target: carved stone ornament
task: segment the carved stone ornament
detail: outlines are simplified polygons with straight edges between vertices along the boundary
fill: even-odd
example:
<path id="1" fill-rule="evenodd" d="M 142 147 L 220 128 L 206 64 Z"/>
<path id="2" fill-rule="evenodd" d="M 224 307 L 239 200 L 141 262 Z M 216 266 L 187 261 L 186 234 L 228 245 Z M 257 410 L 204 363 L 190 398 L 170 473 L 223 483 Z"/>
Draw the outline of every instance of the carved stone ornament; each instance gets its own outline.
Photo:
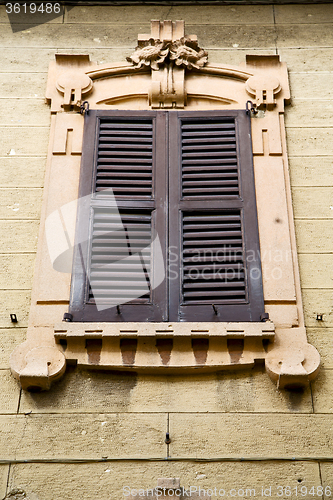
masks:
<path id="1" fill-rule="evenodd" d="M 194 41 L 187 37 L 182 37 L 181 39 L 174 42 L 170 47 L 170 60 L 174 61 L 177 66 L 183 66 L 190 70 L 193 68 L 200 69 L 207 63 L 208 59 L 208 53 L 204 50 L 198 46 L 198 42 L 196 40 Z"/>
<path id="2" fill-rule="evenodd" d="M 173 61 L 178 66 L 184 67 L 190 70 L 193 68 L 200 69 L 208 62 L 208 53 L 198 46 L 198 42 L 188 37 L 182 37 L 182 38 L 172 43 L 151 38 L 148 41 L 144 42 L 144 46 L 138 46 L 132 56 L 126 58 L 128 62 L 131 62 L 136 68 L 140 68 L 144 66 L 150 66 L 152 70 L 160 70 L 159 65 Z"/>
<path id="3" fill-rule="evenodd" d="M 159 70 L 159 65 L 164 62 L 169 52 L 169 43 L 151 38 L 148 41 L 144 42 L 144 46 L 138 46 L 132 56 L 126 58 L 128 62 L 132 63 L 136 68 L 140 68 L 143 66 L 150 66 L 152 70 Z"/>
<path id="4" fill-rule="evenodd" d="M 144 67 L 151 68 L 151 87 L 149 93 L 149 103 L 152 108 L 183 108 L 186 104 L 185 70 L 201 70 L 206 64 L 208 60 L 208 53 L 198 46 L 197 36 L 185 36 L 185 29 L 183 20 L 174 22 L 168 21 L 152 21 L 151 35 L 144 35 L 138 38 L 138 45 L 135 51 L 127 60 L 137 69 Z"/>
<path id="5" fill-rule="evenodd" d="M 64 98 L 62 106 L 65 111 L 69 111 L 72 109 L 78 111 L 82 102 L 82 98 L 87 96 L 91 91 L 93 87 L 93 83 L 91 79 L 84 73 L 77 72 L 76 70 L 69 70 L 59 75 L 58 80 L 57 79 L 56 87 L 59 92 L 64 95 Z"/>
<path id="6" fill-rule="evenodd" d="M 249 94 L 255 98 L 255 104 L 258 109 L 263 109 L 267 108 L 269 110 L 273 109 L 276 105 L 275 97 L 281 90 L 281 86 L 278 78 L 272 75 L 257 75 L 249 78 L 246 83 L 246 89 Z"/>

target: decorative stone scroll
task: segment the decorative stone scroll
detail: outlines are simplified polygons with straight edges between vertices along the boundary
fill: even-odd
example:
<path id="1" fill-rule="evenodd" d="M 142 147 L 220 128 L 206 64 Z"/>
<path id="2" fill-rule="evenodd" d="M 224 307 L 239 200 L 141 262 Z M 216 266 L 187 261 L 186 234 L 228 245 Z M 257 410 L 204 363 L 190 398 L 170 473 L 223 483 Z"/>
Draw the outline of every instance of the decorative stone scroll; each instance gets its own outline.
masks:
<path id="1" fill-rule="evenodd" d="M 318 373 L 320 358 L 315 348 L 307 343 L 299 276 L 284 124 L 284 106 L 290 102 L 290 95 L 287 68 L 277 55 L 248 55 L 244 64 L 237 66 L 207 63 L 207 53 L 199 47 L 196 36 L 185 36 L 184 21 L 152 21 L 150 34 L 138 36 L 138 47 L 127 62 L 98 65 L 90 61 L 89 55 L 57 54 L 49 69 L 46 98 L 51 107 L 51 128 L 45 187 L 27 338 L 12 354 L 11 367 L 14 375 L 26 390 L 48 389 L 52 381 L 62 376 L 68 363 L 106 369 L 138 370 L 157 373 L 210 371 L 245 368 L 264 360 L 267 372 L 280 389 L 306 386 Z M 190 111 L 245 109 L 248 100 L 252 99 L 256 113 L 251 113 L 253 156 L 265 308 L 271 321 L 255 323 L 116 323 L 67 323 L 61 321 L 70 301 L 70 272 L 59 273 L 49 257 L 45 221 L 52 214 L 59 227 L 63 226 L 62 243 L 69 255 L 74 244 L 75 212 L 65 220 L 66 208 L 77 201 L 83 131 L 83 116 L 78 112 L 83 99 L 88 100 L 90 109 L 121 109 L 138 110 L 156 108 L 185 108 Z"/>
<path id="2" fill-rule="evenodd" d="M 64 95 L 62 106 L 65 111 L 70 111 L 72 110 L 79 111 L 83 99 L 88 96 L 91 91 L 93 87 L 93 83 L 91 79 L 84 73 L 79 73 L 74 70 L 70 70 L 61 74 L 58 79 L 56 85 L 57 89 L 60 93 Z"/>

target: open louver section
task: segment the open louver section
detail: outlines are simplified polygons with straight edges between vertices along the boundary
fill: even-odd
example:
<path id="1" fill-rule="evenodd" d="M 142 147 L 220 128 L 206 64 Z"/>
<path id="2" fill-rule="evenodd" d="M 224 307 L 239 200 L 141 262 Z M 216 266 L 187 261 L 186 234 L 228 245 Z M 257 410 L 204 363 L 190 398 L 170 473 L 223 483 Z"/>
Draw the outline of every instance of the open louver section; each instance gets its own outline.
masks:
<path id="1" fill-rule="evenodd" d="M 153 138 L 153 123 L 151 119 L 139 119 L 125 120 L 120 118 L 114 119 L 106 118 L 100 120 L 99 130 L 97 160 L 96 185 L 96 192 L 112 188 L 115 196 L 119 197 L 142 198 L 152 198 Z"/>
<path id="2" fill-rule="evenodd" d="M 236 139 L 235 120 L 228 117 L 220 117 L 213 120 L 196 119 L 182 122 L 181 127 L 182 171 L 182 197 L 197 197 L 202 198 L 207 196 L 216 198 L 239 195 L 237 150 Z"/>
<path id="3" fill-rule="evenodd" d="M 99 302 L 103 305 L 113 305 L 122 304 L 132 300 L 143 302 L 148 302 L 150 297 L 151 241 L 151 213 L 141 210 L 119 210 L 103 208 L 94 210 L 91 248 L 89 282 L 89 301 Z"/>
<path id="4" fill-rule="evenodd" d="M 246 286 L 244 264 L 241 218 L 240 210 L 236 211 L 202 212 L 184 212 L 182 229 L 183 239 L 183 261 L 182 294 L 184 303 L 204 303 L 217 304 L 221 302 L 225 303 L 246 302 Z"/>

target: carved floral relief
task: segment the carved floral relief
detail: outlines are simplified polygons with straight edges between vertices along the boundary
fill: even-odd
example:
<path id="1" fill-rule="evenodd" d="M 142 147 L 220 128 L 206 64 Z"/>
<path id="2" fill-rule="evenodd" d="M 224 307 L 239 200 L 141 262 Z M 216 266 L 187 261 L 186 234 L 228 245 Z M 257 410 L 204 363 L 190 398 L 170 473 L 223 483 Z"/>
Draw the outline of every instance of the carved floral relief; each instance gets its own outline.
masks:
<path id="1" fill-rule="evenodd" d="M 165 63 L 173 61 L 176 66 L 184 67 L 190 70 L 193 68 L 200 69 L 208 62 L 208 53 L 203 49 L 198 46 L 198 42 L 187 37 L 183 37 L 173 42 L 163 42 L 152 38 L 145 42 L 143 47 L 138 46 L 132 56 L 128 57 L 127 61 L 132 63 L 136 68 L 140 68 L 143 66 L 150 66 L 152 70 L 159 70 L 159 65 Z"/>

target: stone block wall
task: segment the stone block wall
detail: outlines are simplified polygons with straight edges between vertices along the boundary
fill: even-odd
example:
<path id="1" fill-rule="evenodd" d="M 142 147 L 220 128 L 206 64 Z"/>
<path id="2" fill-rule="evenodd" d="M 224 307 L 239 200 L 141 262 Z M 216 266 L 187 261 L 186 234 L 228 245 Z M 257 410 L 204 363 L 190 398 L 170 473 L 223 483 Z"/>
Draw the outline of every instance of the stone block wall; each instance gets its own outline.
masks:
<path id="1" fill-rule="evenodd" d="M 261 496 L 261 488 L 272 488 L 271 498 L 277 498 L 277 486 L 305 487 L 333 486 L 333 428 L 333 264 L 332 243 L 333 223 L 332 133 L 333 121 L 332 85 L 333 63 L 333 3 L 285 5 L 185 5 L 81 6 L 66 11 L 64 17 L 36 27 L 24 26 L 22 31 L 12 33 L 4 5 L 0 5 L 0 104 L 0 440 L 0 499 L 17 490 L 16 497 L 34 500 L 86 499 L 123 500 L 123 487 L 148 488 L 156 486 L 158 477 L 180 477 L 183 487 L 255 489 L 257 498 Z M 64 378 L 47 393 L 32 394 L 21 391 L 9 371 L 9 354 L 25 338 L 41 205 L 50 120 L 49 108 L 44 102 L 48 66 L 55 53 L 87 53 L 97 62 L 122 61 L 134 51 L 138 33 L 150 32 L 150 19 L 185 19 L 187 34 L 196 33 L 201 46 L 208 50 L 210 61 L 236 65 L 244 61 L 246 53 L 279 54 L 289 67 L 292 102 L 286 112 L 287 138 L 305 318 L 309 341 L 321 352 L 322 369 L 317 380 L 303 393 L 278 391 L 260 365 L 251 371 L 205 375 L 151 376 L 69 369 Z M 11 323 L 9 313 L 17 313 L 18 323 Z M 170 432 L 171 444 L 164 444 L 166 432 Z M 316 319 L 318 313 L 323 315 L 322 322 Z M 308 494 L 304 498 L 323 498 Z M 103 456 L 112 461 L 103 463 Z"/>

